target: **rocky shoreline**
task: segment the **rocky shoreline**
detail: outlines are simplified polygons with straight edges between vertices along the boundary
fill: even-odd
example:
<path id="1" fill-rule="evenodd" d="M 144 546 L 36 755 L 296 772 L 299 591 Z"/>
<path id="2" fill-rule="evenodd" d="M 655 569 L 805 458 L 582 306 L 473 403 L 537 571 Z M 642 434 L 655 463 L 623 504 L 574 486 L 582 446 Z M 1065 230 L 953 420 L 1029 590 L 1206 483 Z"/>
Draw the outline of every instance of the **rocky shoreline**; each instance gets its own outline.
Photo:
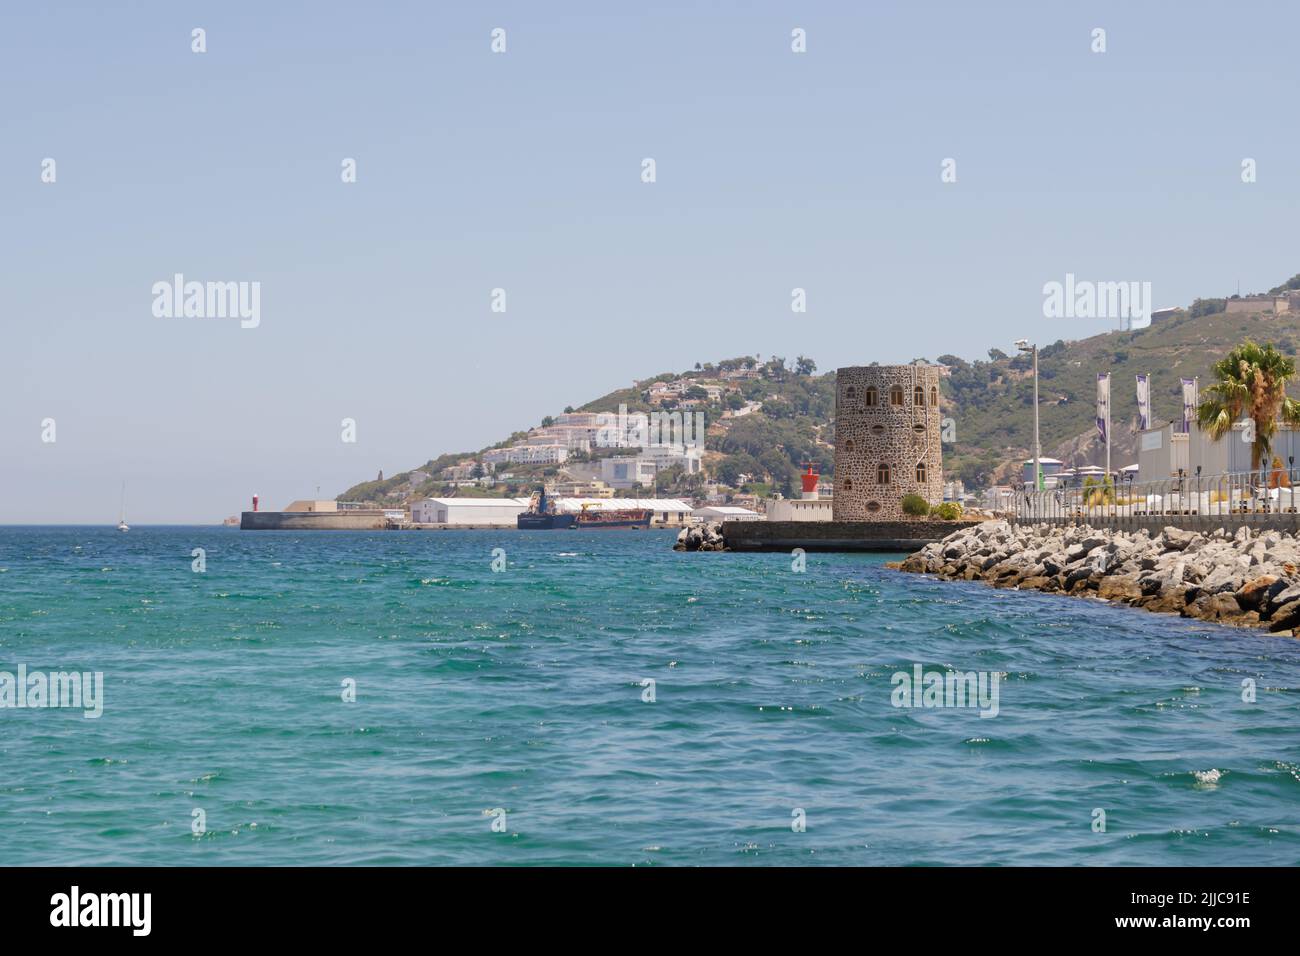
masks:
<path id="1" fill-rule="evenodd" d="M 1064 527 L 1012 525 L 1005 521 L 992 521 L 954 533 L 892 566 L 906 572 L 934 574 L 942 578 L 981 581 L 995 586 L 1092 597 L 1150 610 L 1223 624 L 1262 628 L 1300 637 L 1300 539 L 1278 530 L 1255 531 L 1247 527 L 1200 532 L 1169 527 L 1158 533 L 1077 526 Z"/>

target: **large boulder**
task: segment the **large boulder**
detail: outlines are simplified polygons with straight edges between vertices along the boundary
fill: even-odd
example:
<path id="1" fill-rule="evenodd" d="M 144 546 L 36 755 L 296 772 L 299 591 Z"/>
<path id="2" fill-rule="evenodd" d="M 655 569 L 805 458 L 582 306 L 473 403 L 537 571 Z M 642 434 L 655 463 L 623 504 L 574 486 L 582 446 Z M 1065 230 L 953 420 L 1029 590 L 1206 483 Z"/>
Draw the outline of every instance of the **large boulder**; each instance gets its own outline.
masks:
<path id="1" fill-rule="evenodd" d="M 1260 611 L 1262 607 L 1266 607 L 1269 594 L 1278 592 L 1285 588 L 1285 584 L 1278 576 L 1271 574 L 1265 574 L 1248 581 L 1236 592 L 1235 597 L 1241 609 L 1246 610 Z"/>

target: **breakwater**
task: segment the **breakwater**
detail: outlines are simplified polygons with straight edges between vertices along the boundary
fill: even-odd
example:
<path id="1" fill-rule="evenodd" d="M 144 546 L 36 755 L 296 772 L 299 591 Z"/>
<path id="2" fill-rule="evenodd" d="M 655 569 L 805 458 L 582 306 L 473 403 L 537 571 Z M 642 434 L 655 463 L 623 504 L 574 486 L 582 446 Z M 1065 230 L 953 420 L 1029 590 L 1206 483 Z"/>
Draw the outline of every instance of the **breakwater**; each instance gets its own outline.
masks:
<path id="1" fill-rule="evenodd" d="M 682 529 L 674 549 L 684 551 L 730 551 L 759 552 L 790 551 L 798 547 L 809 552 L 908 552 L 944 538 L 954 530 L 977 525 L 975 521 L 946 521 L 934 519 L 917 519 L 900 521 L 821 522 L 805 521 L 739 521 L 715 522 Z"/>
<path id="2" fill-rule="evenodd" d="M 1149 610 L 1220 623 L 1294 633 L 1300 628 L 1300 542 L 1293 533 L 1240 527 L 1233 531 L 1222 527 L 1206 532 L 1166 527 L 1156 532 L 1146 528 L 1130 531 L 1081 525 L 1065 527 L 1012 525 L 1004 521 L 993 521 L 964 529 L 926 546 L 896 566 L 902 571 L 933 574 L 943 578 L 986 582 L 996 587 L 1030 589 L 1103 599 Z"/>
<path id="3" fill-rule="evenodd" d="M 389 526 L 383 510 L 354 510 L 332 512 L 296 512 L 246 511 L 241 513 L 240 530 L 382 530 Z"/>

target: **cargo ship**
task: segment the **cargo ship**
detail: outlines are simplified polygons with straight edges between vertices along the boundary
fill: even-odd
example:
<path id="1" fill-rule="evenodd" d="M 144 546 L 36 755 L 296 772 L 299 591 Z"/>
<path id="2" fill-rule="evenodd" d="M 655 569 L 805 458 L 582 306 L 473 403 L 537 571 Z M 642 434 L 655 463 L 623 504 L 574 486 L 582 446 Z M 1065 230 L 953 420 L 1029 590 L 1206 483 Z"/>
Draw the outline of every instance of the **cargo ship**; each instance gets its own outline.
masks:
<path id="1" fill-rule="evenodd" d="M 575 525 L 576 514 L 560 513 L 555 510 L 554 506 L 547 498 L 544 487 L 532 496 L 528 510 L 517 515 L 517 530 L 549 530 L 571 528 Z"/>
<path id="2" fill-rule="evenodd" d="M 561 513 L 556 510 L 553 503 L 548 501 L 544 488 L 533 496 L 529 510 L 517 515 L 517 530 L 549 530 L 560 529 L 583 530 L 612 529 L 643 529 L 649 527 L 652 515 L 651 510 L 637 509 L 603 510 L 584 503 L 579 513 Z"/>

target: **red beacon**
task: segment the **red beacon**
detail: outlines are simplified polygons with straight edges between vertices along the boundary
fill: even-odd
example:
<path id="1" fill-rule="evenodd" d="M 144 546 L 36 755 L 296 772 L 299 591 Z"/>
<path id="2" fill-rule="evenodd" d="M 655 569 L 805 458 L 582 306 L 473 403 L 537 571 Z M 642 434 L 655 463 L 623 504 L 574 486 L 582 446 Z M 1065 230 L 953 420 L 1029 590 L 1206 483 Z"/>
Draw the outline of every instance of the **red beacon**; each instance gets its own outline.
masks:
<path id="1" fill-rule="evenodd" d="M 801 475 L 802 485 L 803 499 L 818 499 L 818 492 L 819 475 L 814 469 L 814 465 L 810 462 L 805 462 L 805 472 Z"/>

